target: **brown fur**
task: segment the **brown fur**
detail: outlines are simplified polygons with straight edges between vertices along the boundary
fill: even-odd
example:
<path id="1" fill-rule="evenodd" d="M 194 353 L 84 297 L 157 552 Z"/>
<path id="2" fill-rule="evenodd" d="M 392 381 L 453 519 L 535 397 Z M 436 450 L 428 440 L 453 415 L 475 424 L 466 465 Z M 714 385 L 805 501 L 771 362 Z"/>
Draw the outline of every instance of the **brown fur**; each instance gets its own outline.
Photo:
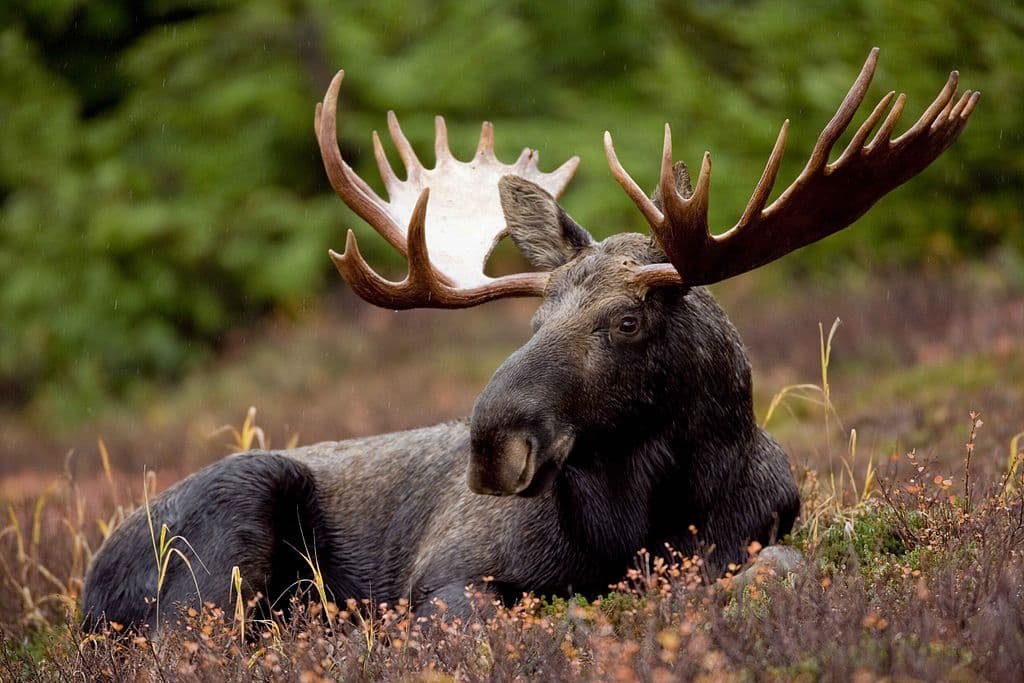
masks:
<path id="1" fill-rule="evenodd" d="M 270 453 L 241 454 L 213 464 L 160 495 L 152 506 L 154 521 L 189 539 L 208 570 L 196 574 L 202 597 L 226 605 L 231 566 L 240 565 L 249 594 L 259 590 L 273 600 L 307 574 L 301 552 L 318 562 L 334 599 L 363 598 L 392 603 L 404 597 L 422 611 L 437 597 L 459 613 L 468 609 L 463 587 L 489 579 L 488 587 L 507 600 L 524 592 L 597 595 L 622 576 L 639 547 L 706 553 L 711 574 L 745 558 L 749 540 L 767 544 L 789 531 L 800 505 L 785 453 L 753 420 L 749 363 L 736 331 L 709 294 L 701 288 L 666 287 L 648 291 L 629 276 L 636 266 L 664 261 L 663 252 L 646 236 L 625 233 L 596 244 L 545 192 L 523 180 L 505 178 L 500 185 L 512 238 L 538 266 L 554 268 L 546 296 L 534 319 L 534 336 L 500 366 L 477 400 L 471 419 L 411 431 Z M 138 511 L 103 545 L 88 573 L 82 605 L 88 618 L 156 624 L 155 591 L 149 533 L 144 511 Z M 162 594 L 162 609 L 198 600 L 190 575 L 174 562 Z M 637 323 L 624 333 L 625 317 Z"/>

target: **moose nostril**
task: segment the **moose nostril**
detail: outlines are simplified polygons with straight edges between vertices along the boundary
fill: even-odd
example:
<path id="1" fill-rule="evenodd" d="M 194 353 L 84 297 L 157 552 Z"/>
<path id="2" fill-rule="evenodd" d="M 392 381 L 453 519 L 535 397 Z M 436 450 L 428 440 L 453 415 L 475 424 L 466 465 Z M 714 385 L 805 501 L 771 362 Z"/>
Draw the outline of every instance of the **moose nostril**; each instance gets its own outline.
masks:
<path id="1" fill-rule="evenodd" d="M 534 467 L 539 451 L 539 440 L 529 434 L 516 431 L 504 435 L 495 440 L 495 446 L 487 447 L 482 444 L 474 444 L 474 454 L 470 462 L 468 480 L 471 489 L 478 493 L 484 493 L 494 495 L 511 495 L 519 492 L 529 486 L 534 474 Z"/>
<path id="2" fill-rule="evenodd" d="M 521 469 L 520 469 L 517 480 L 517 489 L 525 488 L 529 484 L 532 479 L 533 473 L 533 465 L 536 460 L 539 447 L 539 443 L 537 439 L 531 435 L 524 438 L 525 454 L 522 459 Z"/>
<path id="3" fill-rule="evenodd" d="M 526 435 L 517 435 L 508 438 L 505 442 L 500 462 L 497 468 L 500 472 L 500 477 L 505 484 L 506 488 L 517 488 L 528 472 L 531 459 L 536 453 L 536 440 Z"/>

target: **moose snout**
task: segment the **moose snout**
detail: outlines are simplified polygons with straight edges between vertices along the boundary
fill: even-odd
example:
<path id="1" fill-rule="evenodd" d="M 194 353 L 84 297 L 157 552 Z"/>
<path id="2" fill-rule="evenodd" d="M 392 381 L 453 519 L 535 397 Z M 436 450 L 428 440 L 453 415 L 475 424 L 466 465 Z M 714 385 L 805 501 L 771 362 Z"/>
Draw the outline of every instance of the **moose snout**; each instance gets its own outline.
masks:
<path id="1" fill-rule="evenodd" d="M 512 495 L 520 493 L 529 487 L 535 473 L 538 447 L 537 439 L 528 435 L 514 433 L 501 438 L 497 444 L 482 444 L 474 446 L 467 477 L 468 484 L 471 490 L 477 493 L 492 495 Z"/>
<path id="2" fill-rule="evenodd" d="M 575 442 L 570 420 L 563 418 L 568 388 L 573 384 L 565 364 L 552 366 L 551 357 L 559 349 L 542 335 L 536 335 L 530 342 L 507 359 L 495 373 L 476 401 L 470 424 L 471 450 L 467 479 L 469 487 L 474 492 L 495 495 L 535 495 L 546 489 L 560 469 Z"/>

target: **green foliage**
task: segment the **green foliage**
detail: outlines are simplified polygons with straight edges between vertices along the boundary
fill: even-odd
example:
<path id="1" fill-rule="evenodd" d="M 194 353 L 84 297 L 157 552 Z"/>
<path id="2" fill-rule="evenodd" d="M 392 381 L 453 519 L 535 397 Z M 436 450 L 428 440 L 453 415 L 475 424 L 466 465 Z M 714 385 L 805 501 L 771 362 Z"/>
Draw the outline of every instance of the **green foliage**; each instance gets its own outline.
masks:
<path id="1" fill-rule="evenodd" d="M 576 594 L 568 598 L 557 596 L 543 596 L 539 601 L 539 614 L 545 618 L 556 620 L 563 620 L 570 616 L 570 613 L 573 608 L 582 609 L 590 608 L 590 603 L 584 595 Z"/>
<path id="2" fill-rule="evenodd" d="M 832 573 L 847 568 L 861 567 L 868 571 L 874 569 L 881 557 L 901 558 L 912 551 L 883 507 L 872 506 L 860 510 L 852 519 L 838 520 L 827 528 L 822 536 L 818 557 L 823 570 Z"/>
<path id="3" fill-rule="evenodd" d="M 598 235 L 645 226 L 610 178 L 601 152 L 600 131 L 614 130 L 621 159 L 643 186 L 654 184 L 664 120 L 675 124 L 677 157 L 695 163 L 705 148 L 715 151 L 713 225 L 730 226 L 746 201 L 784 117 L 792 117 L 789 153 L 780 178 L 793 178 L 873 43 L 883 47 L 872 98 L 897 87 L 909 94 L 908 121 L 926 106 L 954 65 L 984 97 L 962 141 L 925 173 L 850 230 L 786 261 L 790 269 L 828 272 L 837 258 L 902 263 L 952 259 L 1000 245 L 1020 254 L 1024 240 L 1024 158 L 1016 94 L 1024 91 L 1024 12 L 1008 4 L 909 3 L 863 0 L 807 5 L 797 2 L 691 3 L 603 1 L 562 7 L 538 0 L 476 2 L 277 0 L 209 2 L 99 0 L 18 3 L 0 11 L 0 355 L 0 387 L 12 398 L 47 397 L 79 406 L 123 390 L 139 377 L 174 378 L 215 349 L 226 330 L 272 311 L 298 312 L 336 280 L 324 252 L 341 244 L 346 225 L 368 232 L 331 194 L 324 179 L 311 128 L 313 106 L 336 67 L 347 68 L 340 132 L 344 154 L 377 187 L 368 131 L 382 126 L 385 109 L 397 109 L 417 150 L 431 150 L 430 115 L 446 114 L 456 155 L 470 154 L 481 118 L 496 122 L 499 155 L 510 160 L 525 143 L 542 150 L 547 169 L 575 153 L 584 163 L 565 200 L 568 210 Z M 400 267 L 381 240 L 362 239 L 372 260 Z"/>

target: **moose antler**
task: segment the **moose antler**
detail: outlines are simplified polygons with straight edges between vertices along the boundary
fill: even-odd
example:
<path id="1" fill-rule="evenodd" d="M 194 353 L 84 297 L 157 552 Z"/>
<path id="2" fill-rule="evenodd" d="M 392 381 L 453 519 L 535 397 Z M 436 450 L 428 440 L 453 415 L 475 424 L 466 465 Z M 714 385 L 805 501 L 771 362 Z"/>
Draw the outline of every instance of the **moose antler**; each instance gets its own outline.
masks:
<path id="1" fill-rule="evenodd" d="M 967 90 L 957 99 L 958 72 L 953 71 L 943 89 L 914 125 L 895 140 L 889 138 L 904 108 L 905 94 L 900 94 L 872 140 L 864 144 L 893 100 L 895 92 L 886 94 L 853 136 L 845 150 L 835 162 L 827 163 L 831 150 L 852 119 L 865 96 L 875 70 L 879 49 L 874 48 L 834 117 L 823 130 L 802 173 L 773 203 L 766 207 L 784 151 L 789 121 L 783 124 L 764 171 L 737 225 L 720 235 L 711 235 L 707 221 L 711 168 L 710 152 L 704 154 L 695 189 L 687 198 L 678 192 L 673 173 L 671 131 L 666 123 L 659 187 L 663 210 L 648 198 L 619 162 L 609 132 L 605 132 L 604 142 L 607 159 L 615 178 L 643 214 L 671 263 L 644 266 L 636 277 L 651 286 L 674 284 L 700 285 L 717 282 L 758 267 L 849 226 L 883 196 L 921 171 L 950 146 L 964 127 L 981 94 Z"/>
<path id="2" fill-rule="evenodd" d="M 536 183 L 557 198 L 577 171 L 578 157 L 571 158 L 550 174 L 538 170 L 538 153 L 526 147 L 512 166 L 501 162 L 494 156 L 494 127 L 485 121 L 475 156 L 469 163 L 456 160 L 449 149 L 444 118 L 436 116 L 436 167 L 426 170 L 415 154 L 392 111 L 388 113 L 388 129 L 406 169 L 407 179 L 399 180 L 387 160 L 378 134 L 373 132 L 374 154 L 390 201 L 384 201 L 352 169 L 342 157 L 337 141 L 336 106 L 344 71 L 338 71 L 316 111 L 315 129 L 328 178 L 339 197 L 408 259 L 409 271 L 403 282 L 391 282 L 378 275 L 361 256 L 353 231 L 348 230 L 345 253 L 329 252 L 338 270 L 357 294 L 374 305 L 396 309 L 419 307 L 455 308 L 473 306 L 496 298 L 543 295 L 549 273 L 523 273 L 491 279 L 482 272 L 487 258 L 507 231 L 498 193 L 498 179 L 513 173 Z"/>

